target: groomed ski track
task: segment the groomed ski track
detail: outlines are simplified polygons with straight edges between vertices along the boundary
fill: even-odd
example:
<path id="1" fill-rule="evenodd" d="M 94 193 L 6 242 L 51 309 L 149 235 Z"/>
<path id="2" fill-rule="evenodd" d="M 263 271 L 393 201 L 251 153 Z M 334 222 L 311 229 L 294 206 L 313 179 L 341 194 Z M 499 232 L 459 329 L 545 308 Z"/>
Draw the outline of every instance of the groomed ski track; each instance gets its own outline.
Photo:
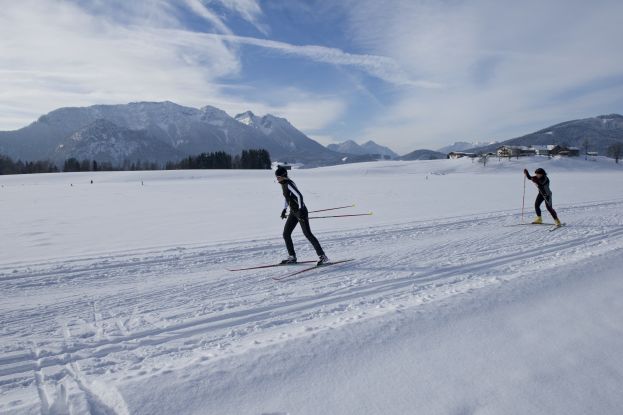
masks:
<path id="1" fill-rule="evenodd" d="M 263 269 L 231 273 L 226 267 L 271 263 L 283 253 L 280 238 L 205 245 L 148 249 L 98 256 L 66 258 L 39 263 L 4 263 L 0 268 L 0 333 L 3 339 L 0 362 L 1 413 L 14 407 L 45 414 L 71 413 L 114 414 L 132 413 L 123 396 L 123 384 L 141 381 L 188 366 L 243 354 L 262 347 L 277 345 L 357 322 L 426 305 L 478 295 L 477 291 L 535 275 L 555 274 L 557 268 L 583 262 L 594 257 L 620 257 L 623 252 L 623 198 L 556 208 L 568 226 L 550 233 L 547 227 L 503 227 L 521 221 L 516 212 L 505 211 L 336 232 L 325 232 L 318 235 L 330 258 L 355 257 L 353 262 L 317 270 L 277 282 L 270 278 L 289 271 L 283 268 Z M 300 258 L 314 257 L 308 248 L 301 249 Z M 302 248 L 305 243 L 300 236 L 294 242 Z M 39 402 L 28 404 L 34 395 Z"/>

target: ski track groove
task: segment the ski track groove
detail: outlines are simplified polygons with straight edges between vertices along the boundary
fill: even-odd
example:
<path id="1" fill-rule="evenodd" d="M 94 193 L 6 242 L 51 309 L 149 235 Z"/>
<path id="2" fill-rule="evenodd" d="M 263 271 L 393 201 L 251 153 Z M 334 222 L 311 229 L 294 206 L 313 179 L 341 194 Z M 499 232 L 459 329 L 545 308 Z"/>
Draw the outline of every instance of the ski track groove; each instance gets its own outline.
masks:
<path id="1" fill-rule="evenodd" d="M 240 330 L 245 337 L 249 328 L 273 328 L 296 321 L 309 321 L 320 315 L 335 315 L 354 304 L 365 314 L 366 308 L 393 299 L 406 299 L 441 287 L 452 294 L 464 292 L 459 284 L 512 275 L 514 269 L 521 266 L 542 266 L 559 261 L 569 252 L 611 251 L 623 248 L 623 226 L 618 220 L 623 199 L 559 208 L 560 215 L 575 216 L 568 226 L 554 234 L 528 226 L 515 229 L 492 225 L 509 216 L 507 212 L 473 215 L 425 224 L 418 222 L 321 235 L 328 252 L 341 252 L 339 256 L 360 258 L 337 268 L 325 268 L 278 282 L 270 280 L 275 271 L 270 269 L 231 274 L 223 269 L 227 263 L 262 261 L 276 256 L 281 247 L 274 239 L 247 242 L 245 246 L 233 249 L 234 242 L 218 246 L 161 249 L 153 252 L 140 251 L 141 260 L 128 253 L 115 263 L 109 257 L 74 259 L 62 265 L 54 261 L 26 266 L 21 271 L 10 265 L 0 267 L 0 298 L 9 298 L 14 292 L 35 293 L 40 289 L 65 291 L 74 284 L 91 289 L 92 296 L 64 296 L 53 303 L 4 312 L 0 318 L 4 338 L 13 340 L 2 351 L 12 352 L 0 358 L 0 377 L 10 377 L 30 371 L 40 399 L 42 414 L 52 414 L 45 388 L 44 369 L 59 366 L 72 378 L 91 406 L 101 413 L 120 414 L 125 411 L 116 409 L 89 387 L 89 383 L 78 365 L 80 361 L 105 360 L 118 353 L 147 349 L 149 357 L 192 349 L 199 344 L 214 346 L 229 342 L 228 333 Z M 596 209 L 612 211 L 605 219 L 614 222 L 593 224 L 581 214 Z M 380 263 L 373 253 L 378 243 L 396 246 Z M 155 278 L 158 283 L 148 291 L 140 285 Z M 50 323 L 51 317 L 65 318 L 58 328 Z M 487 240 L 483 242 L 482 227 L 487 227 Z M 409 248 L 400 248 L 405 240 L 410 240 Z M 98 292 L 109 285 L 117 290 Z M 9 388 L 13 382 L 3 380 L 1 384 Z M 129 316 L 118 310 L 135 310 Z M 83 334 L 71 336 L 72 328 Z M 296 239 L 297 246 L 304 246 L 300 237 Z M 25 332 L 23 327 L 31 327 L 34 333 Z M 470 229 L 478 229 L 480 233 L 470 234 Z M 447 239 L 447 232 L 452 232 L 454 237 Z M 16 377 L 15 385 L 24 380 Z M 138 319 L 138 329 L 132 327 Z"/>

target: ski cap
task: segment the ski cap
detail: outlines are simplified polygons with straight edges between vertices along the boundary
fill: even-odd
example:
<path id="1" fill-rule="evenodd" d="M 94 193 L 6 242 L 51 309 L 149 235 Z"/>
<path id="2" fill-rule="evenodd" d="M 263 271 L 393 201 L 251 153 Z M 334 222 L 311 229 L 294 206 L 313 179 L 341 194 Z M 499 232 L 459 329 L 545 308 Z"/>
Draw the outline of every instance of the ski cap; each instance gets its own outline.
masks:
<path id="1" fill-rule="evenodd" d="M 282 166 L 278 166 L 276 170 L 275 171 L 275 176 L 282 177 L 287 177 L 287 169 L 286 169 Z"/>
<path id="2" fill-rule="evenodd" d="M 542 168 L 538 168 L 535 170 L 535 174 L 539 174 L 546 175 L 546 173 L 544 169 Z"/>

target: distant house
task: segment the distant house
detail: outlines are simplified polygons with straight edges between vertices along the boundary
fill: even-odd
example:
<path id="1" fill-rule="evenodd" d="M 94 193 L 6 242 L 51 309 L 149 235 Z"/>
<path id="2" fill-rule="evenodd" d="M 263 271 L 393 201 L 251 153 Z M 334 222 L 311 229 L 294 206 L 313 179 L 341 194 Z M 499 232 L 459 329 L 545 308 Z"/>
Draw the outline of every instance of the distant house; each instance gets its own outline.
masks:
<path id="1" fill-rule="evenodd" d="M 537 155 L 548 156 L 550 155 L 550 146 L 542 145 L 536 145 L 531 147 L 535 150 L 535 154 Z"/>
<path id="2" fill-rule="evenodd" d="M 497 157 L 509 157 L 507 158 L 514 157 L 535 155 L 537 151 L 533 148 L 524 146 L 510 146 L 506 145 L 497 148 L 496 153 Z"/>
<path id="3" fill-rule="evenodd" d="M 452 152 L 448 153 L 447 157 L 450 159 L 457 159 L 465 157 L 474 158 L 477 156 L 475 153 L 460 152 L 456 151 L 458 152 Z"/>
<path id="4" fill-rule="evenodd" d="M 556 145 L 551 148 L 550 153 L 552 155 L 566 156 L 573 157 L 578 157 L 580 154 L 580 149 L 576 147 L 569 147 L 558 145 Z"/>

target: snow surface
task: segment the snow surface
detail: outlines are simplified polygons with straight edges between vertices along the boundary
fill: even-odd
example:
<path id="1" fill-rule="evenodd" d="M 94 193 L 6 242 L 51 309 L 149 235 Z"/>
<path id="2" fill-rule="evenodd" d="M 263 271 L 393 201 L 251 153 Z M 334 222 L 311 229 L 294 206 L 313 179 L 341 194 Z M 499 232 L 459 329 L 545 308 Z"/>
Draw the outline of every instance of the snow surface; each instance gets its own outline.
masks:
<path id="1" fill-rule="evenodd" d="M 270 171 L 186 171 L 86 173 L 15 176 L 0 176 L 0 400 L 0 413 L 75 414 L 318 414 L 405 414 L 555 414 L 618 413 L 623 405 L 623 278 L 623 168 L 607 159 L 590 160 L 537 158 L 488 162 L 487 166 L 466 159 L 405 162 L 377 162 L 291 172 L 311 210 L 357 203 L 342 213 L 375 212 L 360 218 L 314 220 L 311 225 L 331 259 L 358 258 L 351 263 L 319 270 L 277 283 L 270 278 L 290 272 L 290 267 L 231 273 L 226 268 L 276 262 L 285 254 L 281 236 L 281 193 Z M 547 227 L 520 226 L 524 168 L 544 167 L 550 175 L 554 204 L 566 227 L 550 233 Z M 301 259 L 313 258 L 313 251 L 297 229 L 294 239 Z M 524 220 L 530 220 L 536 190 L 527 182 Z"/>

